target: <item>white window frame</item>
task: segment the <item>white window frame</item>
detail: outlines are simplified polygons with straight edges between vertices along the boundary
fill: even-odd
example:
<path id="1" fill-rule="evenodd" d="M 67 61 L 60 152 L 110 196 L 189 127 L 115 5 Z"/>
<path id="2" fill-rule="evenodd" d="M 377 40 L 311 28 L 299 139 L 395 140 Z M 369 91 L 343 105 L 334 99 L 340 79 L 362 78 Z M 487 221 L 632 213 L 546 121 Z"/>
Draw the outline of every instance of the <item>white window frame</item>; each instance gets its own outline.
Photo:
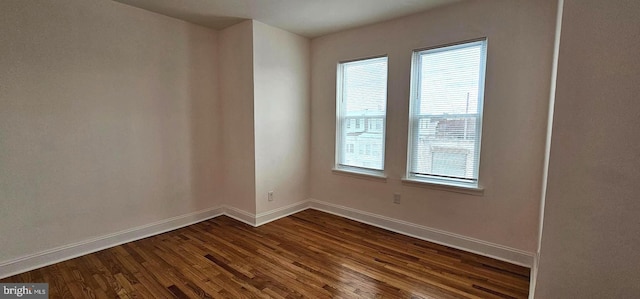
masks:
<path id="1" fill-rule="evenodd" d="M 414 50 L 412 55 L 411 76 L 410 108 L 409 119 L 409 129 L 407 153 L 407 164 L 405 178 L 402 180 L 411 183 L 424 183 L 428 185 L 447 187 L 451 187 L 455 189 L 467 189 L 477 191 L 482 191 L 479 174 L 480 164 L 480 156 L 482 137 L 482 128 L 484 100 L 488 39 L 482 38 Z M 462 48 L 478 44 L 483 44 L 484 51 L 481 55 L 480 70 L 480 78 L 478 94 L 478 107 L 476 129 L 476 140 L 474 154 L 477 162 L 473 171 L 475 180 L 471 180 L 434 176 L 423 174 L 413 174 L 411 171 L 413 163 L 417 163 L 414 153 L 414 145 L 417 146 L 418 140 L 413 141 L 413 134 L 417 130 L 420 123 L 419 119 L 415 119 L 416 111 L 419 107 L 418 99 L 419 85 L 421 78 L 421 72 L 419 66 L 420 55 L 425 52 L 431 53 Z"/>
<path id="2" fill-rule="evenodd" d="M 385 156 L 386 132 L 387 114 L 385 110 L 384 120 L 382 126 L 382 141 L 381 150 L 382 160 L 381 169 L 344 165 L 340 163 L 344 151 L 340 149 L 346 145 L 342 140 L 342 135 L 341 131 L 345 107 L 343 103 L 343 79 L 344 65 L 348 63 L 384 58 L 387 59 L 387 93 L 385 96 L 385 106 L 388 102 L 388 85 L 389 81 L 388 70 L 388 55 L 381 55 L 342 61 L 338 62 L 337 66 L 336 85 L 336 135 L 335 158 L 334 172 L 345 173 L 368 176 L 386 180 L 386 176 L 384 172 L 386 155 Z M 360 130 L 360 119 L 356 119 L 355 128 Z M 365 152 L 362 146 L 355 148 L 361 152 Z M 362 121 L 362 128 L 366 124 Z M 363 128 L 365 131 L 367 128 Z"/>

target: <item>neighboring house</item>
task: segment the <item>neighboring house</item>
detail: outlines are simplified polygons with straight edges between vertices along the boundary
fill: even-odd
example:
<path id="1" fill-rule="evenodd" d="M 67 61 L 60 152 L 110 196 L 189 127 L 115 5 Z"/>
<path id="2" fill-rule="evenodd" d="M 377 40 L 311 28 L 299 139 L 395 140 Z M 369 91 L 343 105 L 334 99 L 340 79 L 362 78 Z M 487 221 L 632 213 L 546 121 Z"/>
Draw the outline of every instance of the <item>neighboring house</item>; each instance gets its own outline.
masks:
<path id="1" fill-rule="evenodd" d="M 345 117 L 345 122 L 346 130 L 344 131 L 346 135 L 344 144 L 345 148 L 345 164 L 352 165 L 361 165 L 362 167 L 378 169 L 382 168 L 382 162 L 381 155 L 383 155 L 384 123 L 384 115 L 382 111 L 375 111 L 365 110 L 363 111 L 351 112 L 349 116 Z"/>
<path id="2" fill-rule="evenodd" d="M 441 117 L 422 118 L 418 123 L 418 137 L 419 143 L 416 148 L 418 152 L 415 156 L 417 160 L 417 169 L 422 173 L 426 173 L 459 178 L 472 177 L 474 169 L 474 159 L 476 152 L 475 144 L 476 134 L 476 116 L 449 118 L 445 115 Z"/>

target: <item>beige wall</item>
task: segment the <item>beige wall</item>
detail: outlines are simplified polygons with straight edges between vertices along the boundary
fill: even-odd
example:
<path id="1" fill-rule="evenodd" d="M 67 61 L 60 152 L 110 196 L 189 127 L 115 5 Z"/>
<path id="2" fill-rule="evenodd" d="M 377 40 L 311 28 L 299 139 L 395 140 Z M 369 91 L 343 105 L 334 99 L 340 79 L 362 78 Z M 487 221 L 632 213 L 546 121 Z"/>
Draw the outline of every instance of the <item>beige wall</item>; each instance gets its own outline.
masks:
<path id="1" fill-rule="evenodd" d="M 217 35 L 214 31 L 110 1 L 67 0 L 63 1 L 32 1 L 0 0 L 0 172 L 0 262 L 59 246 L 131 228 L 218 205 L 217 199 L 221 170 L 217 137 L 220 133 L 217 102 Z"/>
<path id="2" fill-rule="evenodd" d="M 640 293 L 640 254 L 638 248 L 640 244 L 640 183 L 640 141 L 638 128 L 640 128 L 640 60 L 637 53 L 640 48 L 640 2 L 632 0 L 610 1 L 565 0 L 559 59 L 556 96 L 547 191 L 537 285 L 535 298 L 637 298 Z"/>
<path id="3" fill-rule="evenodd" d="M 225 189 L 225 204 L 251 214 L 257 214 L 289 205 L 307 199 L 308 189 L 309 131 L 309 43 L 308 39 L 253 20 L 248 20 L 220 31 L 220 76 L 223 128 L 223 147 L 225 171 L 223 182 Z M 274 190 L 274 201 L 268 203 L 266 194 Z"/>
<path id="4" fill-rule="evenodd" d="M 254 107 L 253 49 L 253 22 L 249 20 L 224 29 L 219 32 L 219 48 L 220 74 L 219 78 L 223 125 L 223 143 L 224 174 L 223 179 L 224 189 L 224 203 L 250 213 L 255 213 L 255 172 Z"/>
<path id="5" fill-rule="evenodd" d="M 308 39 L 253 20 L 254 95 L 256 194 L 256 214 L 308 199 L 308 191 L 310 103 L 309 98 L 309 84 L 310 68 L 309 64 L 310 44 Z M 274 191 L 274 200 L 269 202 L 266 195 L 270 191 Z"/>
<path id="6" fill-rule="evenodd" d="M 536 252 L 538 213 L 540 199 L 555 24 L 556 0 L 539 1 L 470 1 L 392 21 L 329 35 L 312 40 L 312 70 L 311 181 L 310 194 L 312 198 L 414 223 L 530 252 Z M 488 36 L 488 51 L 484 119 L 480 172 L 480 184 L 486 189 L 482 197 L 405 185 L 400 180 L 405 174 L 411 52 L 415 49 L 477 38 Z M 388 112 L 385 170 L 389 180 L 382 182 L 333 174 L 335 139 L 336 65 L 338 61 L 383 54 L 389 55 Z M 402 193 L 402 204 L 392 204 L 393 192 Z"/>

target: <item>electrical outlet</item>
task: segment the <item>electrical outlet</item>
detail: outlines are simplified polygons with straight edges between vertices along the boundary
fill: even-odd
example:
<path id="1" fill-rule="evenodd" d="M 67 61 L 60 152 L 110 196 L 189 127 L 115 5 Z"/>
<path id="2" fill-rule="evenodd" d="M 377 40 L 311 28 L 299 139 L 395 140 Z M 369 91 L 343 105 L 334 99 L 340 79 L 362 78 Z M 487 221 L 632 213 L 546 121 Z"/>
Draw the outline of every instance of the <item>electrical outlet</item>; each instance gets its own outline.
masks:
<path id="1" fill-rule="evenodd" d="M 396 204 L 400 204 L 401 202 L 401 194 L 399 193 L 394 193 L 393 196 L 393 203 Z"/>
<path id="2" fill-rule="evenodd" d="M 274 197 L 273 199 L 273 191 L 269 191 L 268 194 L 268 201 L 273 201 Z"/>

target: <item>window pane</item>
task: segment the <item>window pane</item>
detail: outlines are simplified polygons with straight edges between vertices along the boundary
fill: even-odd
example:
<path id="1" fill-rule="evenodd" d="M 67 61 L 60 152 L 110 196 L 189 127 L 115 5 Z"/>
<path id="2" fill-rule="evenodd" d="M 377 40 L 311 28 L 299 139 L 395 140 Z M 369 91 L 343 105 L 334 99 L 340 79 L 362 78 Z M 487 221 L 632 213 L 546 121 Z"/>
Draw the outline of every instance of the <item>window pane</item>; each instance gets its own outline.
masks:
<path id="1" fill-rule="evenodd" d="M 484 72 L 483 66 L 486 53 L 486 41 L 475 42 L 417 52 L 414 60 L 417 79 L 413 89 L 411 124 L 410 174 L 445 179 L 453 179 L 471 182 L 477 182 L 480 135 L 481 113 Z"/>
<path id="2" fill-rule="evenodd" d="M 426 52 L 420 54 L 421 71 L 420 90 L 420 99 L 419 114 L 460 114 L 478 111 L 478 100 L 480 64 L 480 57 L 482 50 L 481 45 L 476 46 L 432 53 Z"/>
<path id="3" fill-rule="evenodd" d="M 432 158 L 432 170 L 434 173 L 438 173 L 442 175 L 454 177 L 461 177 L 465 176 L 466 168 L 467 154 L 461 153 L 443 151 L 441 152 L 434 152 Z"/>
<path id="4" fill-rule="evenodd" d="M 340 138 L 338 163 L 339 165 L 369 168 L 379 170 L 383 169 L 384 158 L 382 151 L 372 151 L 371 148 L 384 148 L 384 124 L 386 116 L 387 74 L 387 57 L 377 58 L 345 63 L 340 64 L 341 76 L 341 88 L 339 101 L 340 117 L 342 125 L 338 133 Z M 357 151 L 346 151 L 343 144 L 354 144 Z M 355 124 L 347 127 L 348 123 Z"/>

